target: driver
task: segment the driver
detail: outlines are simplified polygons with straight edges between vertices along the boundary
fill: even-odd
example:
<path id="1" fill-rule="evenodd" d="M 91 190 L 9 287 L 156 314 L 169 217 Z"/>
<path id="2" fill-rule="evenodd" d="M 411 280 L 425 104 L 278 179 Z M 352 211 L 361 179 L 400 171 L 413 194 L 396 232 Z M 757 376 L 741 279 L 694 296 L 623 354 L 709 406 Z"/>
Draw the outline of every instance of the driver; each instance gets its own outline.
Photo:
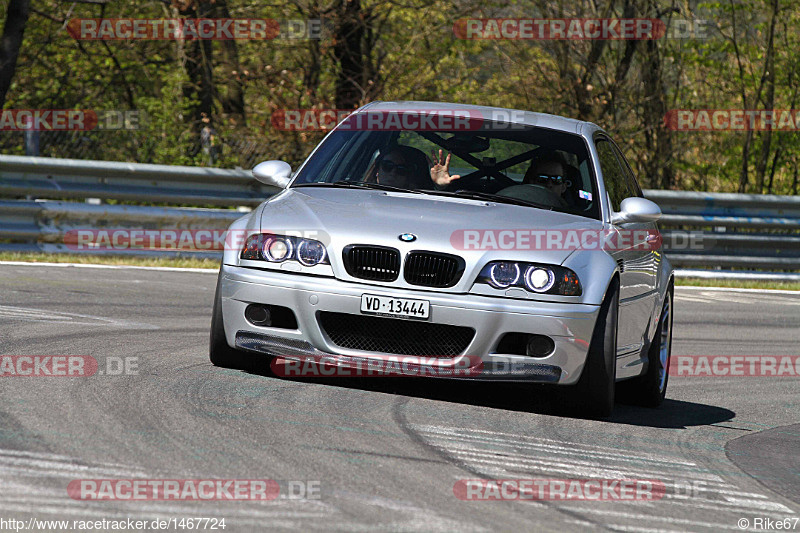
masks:
<path id="1" fill-rule="evenodd" d="M 412 147 L 401 145 L 393 145 L 385 153 L 381 154 L 376 162 L 377 171 L 375 176 L 378 183 L 408 189 L 420 189 L 443 188 L 462 176 L 449 174 L 450 154 L 443 158 L 443 151 L 439 150 L 438 155 L 433 150 L 430 161 L 422 151 Z"/>

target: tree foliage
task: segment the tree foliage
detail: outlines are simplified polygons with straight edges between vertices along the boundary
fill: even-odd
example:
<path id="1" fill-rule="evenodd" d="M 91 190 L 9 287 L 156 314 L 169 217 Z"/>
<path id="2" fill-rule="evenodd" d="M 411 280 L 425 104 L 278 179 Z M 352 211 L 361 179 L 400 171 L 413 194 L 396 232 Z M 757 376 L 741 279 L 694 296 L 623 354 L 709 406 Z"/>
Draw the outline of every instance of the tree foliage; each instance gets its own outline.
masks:
<path id="1" fill-rule="evenodd" d="M 424 100 L 491 105 L 559 114 L 596 122 L 618 139 L 646 187 L 764 193 L 797 194 L 800 159 L 798 133 L 783 131 L 672 131 L 663 120 L 670 109 L 793 109 L 800 105 L 800 39 L 794 29 L 800 20 L 800 5 L 792 0 L 726 0 L 703 2 L 684 0 L 459 1 L 427 0 L 285 0 L 274 4 L 253 0 L 139 0 L 132 2 L 38 0 L 32 7 L 4 108 L 49 109 L 141 110 L 149 117 L 138 130 L 85 132 L 71 135 L 43 132 L 42 154 L 161 163 L 249 167 L 260 159 L 283 159 L 298 165 L 325 133 L 277 131 L 269 118 L 276 110 L 315 108 L 351 109 L 373 100 Z M 69 20 L 77 18 L 247 18 L 324 21 L 321 39 L 285 38 L 266 40 L 76 40 L 67 32 Z M 456 37 L 455 21 L 469 17 L 586 18 L 661 18 L 670 28 L 678 21 L 693 21 L 704 35 L 646 40 L 467 40 Z M 3 132 L 0 147 L 5 153 L 23 153 L 22 133 Z M 17 16 L 19 0 L 0 0 L 2 16 Z M 21 31 L 10 17 L 5 31 Z"/>

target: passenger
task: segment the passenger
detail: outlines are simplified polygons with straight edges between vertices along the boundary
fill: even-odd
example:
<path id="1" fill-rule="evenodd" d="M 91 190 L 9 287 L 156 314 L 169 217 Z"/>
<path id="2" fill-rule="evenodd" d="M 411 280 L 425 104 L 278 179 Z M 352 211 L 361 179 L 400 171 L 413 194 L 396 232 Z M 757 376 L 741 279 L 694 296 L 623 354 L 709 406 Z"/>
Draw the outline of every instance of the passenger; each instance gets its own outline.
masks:
<path id="1" fill-rule="evenodd" d="M 562 162 L 555 158 L 546 158 L 538 161 L 531 166 L 526 173 L 522 184 L 530 184 L 543 186 L 558 196 L 563 199 L 567 188 L 567 168 Z"/>

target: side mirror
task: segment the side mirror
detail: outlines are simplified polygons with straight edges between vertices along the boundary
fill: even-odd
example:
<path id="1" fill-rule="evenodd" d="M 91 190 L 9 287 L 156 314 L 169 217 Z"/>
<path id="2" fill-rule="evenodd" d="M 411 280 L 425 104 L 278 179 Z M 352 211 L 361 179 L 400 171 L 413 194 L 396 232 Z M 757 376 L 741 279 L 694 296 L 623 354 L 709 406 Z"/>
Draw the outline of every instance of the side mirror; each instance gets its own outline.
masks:
<path id="1" fill-rule="evenodd" d="M 644 198 L 638 197 L 629 197 L 621 201 L 621 211 L 612 214 L 611 221 L 614 224 L 619 224 L 633 222 L 645 223 L 657 221 L 661 216 L 662 212 L 657 204 Z"/>
<path id="2" fill-rule="evenodd" d="M 290 181 L 290 177 L 292 170 L 289 164 L 280 160 L 272 160 L 260 163 L 253 168 L 253 175 L 258 181 L 267 185 L 278 187 L 282 189 L 286 188 Z"/>

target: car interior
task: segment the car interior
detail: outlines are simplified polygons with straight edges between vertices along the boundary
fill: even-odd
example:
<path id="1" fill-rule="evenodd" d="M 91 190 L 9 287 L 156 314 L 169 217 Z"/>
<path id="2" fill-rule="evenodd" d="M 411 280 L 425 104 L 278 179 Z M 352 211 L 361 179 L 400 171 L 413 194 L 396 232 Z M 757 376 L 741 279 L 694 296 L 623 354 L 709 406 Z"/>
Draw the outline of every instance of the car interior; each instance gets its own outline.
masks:
<path id="1" fill-rule="evenodd" d="M 411 167 L 407 189 L 432 193 L 466 194 L 470 192 L 496 196 L 501 199 L 515 200 L 543 208 L 599 219 L 599 210 L 587 147 L 579 136 L 542 128 L 513 125 L 502 128 L 497 126 L 475 131 L 350 131 L 334 132 L 321 148 L 327 154 L 327 162 L 323 168 L 316 168 L 314 155 L 295 183 L 375 183 L 379 165 L 384 157 L 393 151 L 400 151 L 407 166 Z M 430 178 L 431 156 L 439 151 L 452 154 L 448 173 L 461 176 L 444 187 L 436 186 Z M 548 160 L 560 164 L 559 181 L 567 185 L 560 195 L 545 186 L 546 176 L 534 176 L 536 167 Z M 329 144 L 337 152 L 331 155 L 327 148 Z"/>

